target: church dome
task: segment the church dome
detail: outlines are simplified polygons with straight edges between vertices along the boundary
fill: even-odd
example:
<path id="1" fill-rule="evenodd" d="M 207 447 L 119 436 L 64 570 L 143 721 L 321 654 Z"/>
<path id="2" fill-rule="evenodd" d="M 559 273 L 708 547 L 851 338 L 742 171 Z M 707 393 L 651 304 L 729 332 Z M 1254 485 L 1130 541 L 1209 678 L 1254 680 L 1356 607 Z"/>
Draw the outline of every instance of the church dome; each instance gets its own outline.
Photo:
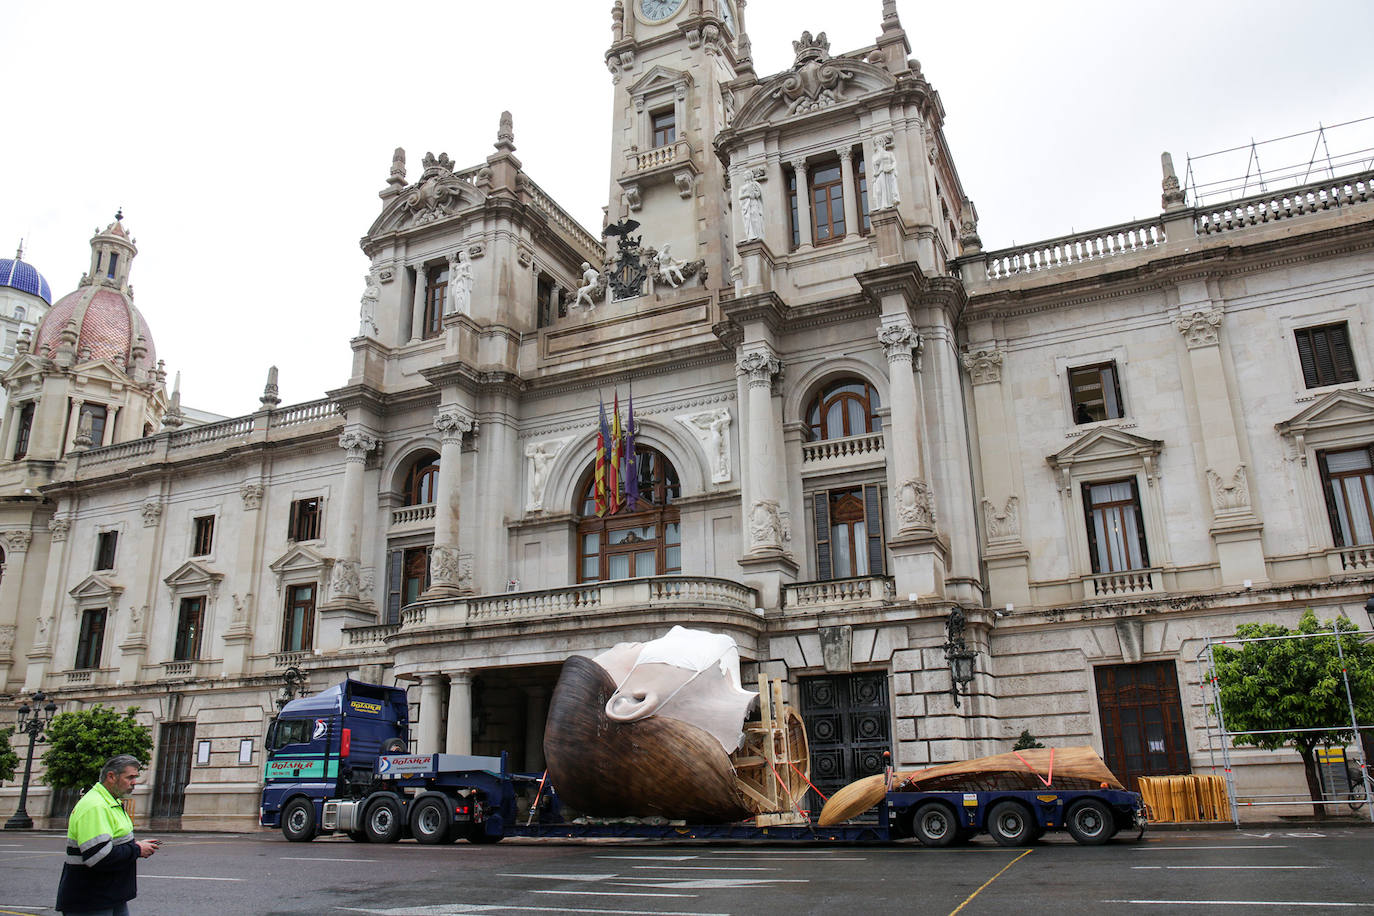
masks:
<path id="1" fill-rule="evenodd" d="M 109 358 L 127 365 L 131 363 L 133 347 L 141 336 L 147 351 L 144 366 L 156 365 L 156 356 L 151 333 L 146 321 L 136 307 L 119 291 L 86 285 L 56 302 L 39 325 L 33 347 L 35 354 L 52 358 L 61 344 L 62 331 L 74 320 L 78 329 L 76 352 L 84 362 L 87 350 L 91 359 Z"/>
<path id="2" fill-rule="evenodd" d="M 12 259 L 0 259 L 0 287 L 6 287 L 38 297 L 51 305 L 52 299 L 50 287 L 47 280 L 31 265 L 17 257 Z"/>

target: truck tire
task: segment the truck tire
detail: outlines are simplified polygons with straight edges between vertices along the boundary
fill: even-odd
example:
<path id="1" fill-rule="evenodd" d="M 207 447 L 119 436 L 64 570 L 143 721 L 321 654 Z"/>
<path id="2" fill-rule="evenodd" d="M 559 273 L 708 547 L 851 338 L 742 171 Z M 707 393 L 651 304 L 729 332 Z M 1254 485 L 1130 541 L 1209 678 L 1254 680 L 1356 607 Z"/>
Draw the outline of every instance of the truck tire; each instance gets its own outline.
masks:
<path id="1" fill-rule="evenodd" d="M 403 823 L 400 804 L 394 799 L 389 797 L 382 797 L 373 802 L 367 809 L 364 821 L 364 830 L 369 841 L 375 843 L 395 843 L 401 838 Z"/>
<path id="2" fill-rule="evenodd" d="M 986 818 L 986 830 L 1000 846 L 1017 846 L 1028 845 L 1034 841 L 1034 830 L 1032 826 L 1032 814 L 1021 804 L 1014 801 L 1002 801 L 993 805 Z"/>
<path id="3" fill-rule="evenodd" d="M 366 843 L 370 841 L 365 831 L 361 830 L 350 830 L 346 832 L 347 837 L 352 841 L 358 843 Z"/>
<path id="4" fill-rule="evenodd" d="M 441 795 L 427 795 L 421 797 L 411 805 L 410 824 L 411 834 L 419 844 L 436 845 L 450 841 L 452 819 L 447 798 Z"/>
<path id="5" fill-rule="evenodd" d="M 281 828 L 286 840 L 293 842 L 308 842 L 314 839 L 317 833 L 315 811 L 313 803 L 309 799 L 297 798 L 290 801 L 282 812 Z"/>
<path id="6" fill-rule="evenodd" d="M 1067 812 L 1066 823 L 1068 830 L 1076 842 L 1082 845 L 1101 845 L 1106 843 L 1115 832 L 1113 814 L 1106 804 L 1097 799 L 1085 798 L 1072 805 Z"/>
<path id="7" fill-rule="evenodd" d="M 959 830 L 953 813 L 947 805 L 939 802 L 926 802 L 917 808 L 913 821 L 913 830 L 916 837 L 924 846 L 938 848 L 947 847 L 954 841 Z"/>
<path id="8" fill-rule="evenodd" d="M 379 754 L 386 755 L 406 754 L 407 746 L 403 738 L 394 737 L 388 739 L 382 743 Z"/>

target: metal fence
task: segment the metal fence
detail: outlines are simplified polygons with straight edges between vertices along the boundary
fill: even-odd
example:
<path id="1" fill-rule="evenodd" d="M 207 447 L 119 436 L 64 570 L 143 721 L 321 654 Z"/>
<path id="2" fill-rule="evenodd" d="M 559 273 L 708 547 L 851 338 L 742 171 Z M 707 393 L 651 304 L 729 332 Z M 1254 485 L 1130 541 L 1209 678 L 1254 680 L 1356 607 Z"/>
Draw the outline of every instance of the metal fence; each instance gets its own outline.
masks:
<path id="1" fill-rule="evenodd" d="M 1363 809 L 1374 823 L 1374 793 L 1371 789 L 1370 761 L 1366 761 L 1360 736 L 1362 732 L 1374 732 L 1374 724 L 1361 724 L 1358 719 L 1341 637 L 1352 637 L 1366 642 L 1374 638 L 1374 631 L 1333 629 L 1316 633 L 1244 638 L 1207 638 L 1196 658 L 1200 684 L 1208 710 L 1206 721 L 1209 750 L 1214 771 L 1217 765 L 1216 754 L 1220 749 L 1232 820 L 1240 827 L 1240 808 L 1244 806 L 1324 806 L 1350 805 L 1353 810 Z M 1299 640 L 1334 639 L 1340 663 L 1348 720 L 1332 724 L 1271 729 L 1228 730 L 1220 699 L 1221 686 L 1217 672 L 1215 648 L 1219 646 L 1243 648 L 1246 644 L 1295 639 Z M 1288 733 L 1320 733 L 1338 732 L 1351 735 L 1358 765 L 1357 778 L 1350 779 L 1344 795 L 1324 786 L 1321 801 L 1296 794 L 1238 794 L 1231 754 L 1237 736 Z"/>

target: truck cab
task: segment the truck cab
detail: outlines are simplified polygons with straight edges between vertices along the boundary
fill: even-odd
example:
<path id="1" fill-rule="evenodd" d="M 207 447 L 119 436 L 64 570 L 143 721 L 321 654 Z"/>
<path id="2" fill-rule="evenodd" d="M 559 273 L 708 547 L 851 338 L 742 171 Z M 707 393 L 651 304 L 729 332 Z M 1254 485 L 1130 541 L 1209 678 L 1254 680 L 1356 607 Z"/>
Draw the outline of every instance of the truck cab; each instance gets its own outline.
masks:
<path id="1" fill-rule="evenodd" d="M 268 728 L 260 818 L 262 826 L 281 827 L 288 835 L 313 836 L 320 824 L 324 799 L 365 795 L 374 777 L 374 764 L 383 753 L 402 753 L 407 749 L 409 711 L 405 690 L 348 679 L 316 695 L 288 702 Z"/>

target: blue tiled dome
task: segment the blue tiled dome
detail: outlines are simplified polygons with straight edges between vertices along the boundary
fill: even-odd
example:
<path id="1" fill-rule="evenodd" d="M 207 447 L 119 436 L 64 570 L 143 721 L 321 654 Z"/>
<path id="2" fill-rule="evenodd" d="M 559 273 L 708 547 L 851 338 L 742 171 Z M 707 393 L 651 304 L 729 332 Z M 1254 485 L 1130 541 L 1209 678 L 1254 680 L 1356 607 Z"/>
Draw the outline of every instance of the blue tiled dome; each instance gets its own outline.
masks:
<path id="1" fill-rule="evenodd" d="M 48 282 L 35 268 L 26 262 L 17 259 L 0 259 L 0 286 L 13 288 L 23 292 L 38 296 L 51 306 L 52 298 Z"/>

